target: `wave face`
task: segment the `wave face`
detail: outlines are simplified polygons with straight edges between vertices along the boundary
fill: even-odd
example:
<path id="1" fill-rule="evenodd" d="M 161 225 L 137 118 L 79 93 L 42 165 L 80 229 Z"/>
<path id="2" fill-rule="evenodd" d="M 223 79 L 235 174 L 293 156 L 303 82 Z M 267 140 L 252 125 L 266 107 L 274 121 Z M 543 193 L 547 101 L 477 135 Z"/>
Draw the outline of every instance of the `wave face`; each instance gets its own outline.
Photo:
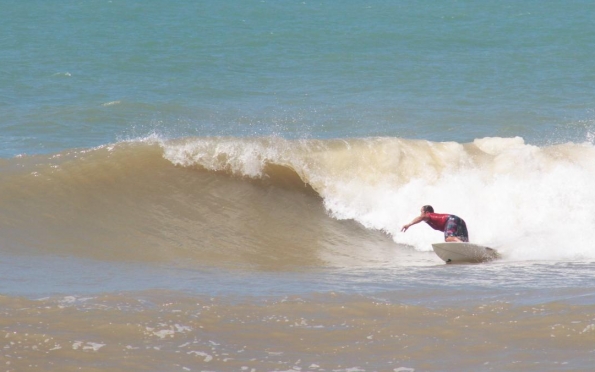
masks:
<path id="1" fill-rule="evenodd" d="M 128 261 L 184 261 L 213 266 L 237 266 L 267 270 L 286 270 L 306 266 L 382 265 L 391 262 L 398 251 L 430 251 L 430 243 L 442 240 L 442 235 L 421 223 L 401 234 L 400 227 L 417 215 L 421 205 L 432 204 L 437 212 L 457 214 L 466 220 L 472 241 L 498 248 L 507 260 L 595 260 L 592 243 L 595 239 L 595 150 L 592 144 L 571 143 L 541 147 L 525 144 L 522 138 L 481 138 L 470 143 L 438 142 L 381 137 L 338 140 L 287 140 L 275 137 L 253 138 L 190 137 L 167 141 L 153 137 L 90 149 L 72 150 L 48 156 L 25 156 L 0 160 L 0 243 L 9 253 L 71 255 L 93 259 Z"/>

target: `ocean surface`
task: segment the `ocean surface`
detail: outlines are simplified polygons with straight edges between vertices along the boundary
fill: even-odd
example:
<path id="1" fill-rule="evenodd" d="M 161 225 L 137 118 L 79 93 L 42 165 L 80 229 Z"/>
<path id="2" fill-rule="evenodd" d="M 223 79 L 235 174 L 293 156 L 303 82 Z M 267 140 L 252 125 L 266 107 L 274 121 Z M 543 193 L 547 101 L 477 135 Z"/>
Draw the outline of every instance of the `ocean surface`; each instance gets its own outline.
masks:
<path id="1" fill-rule="evenodd" d="M 242 1 L 144 1 L 122 0 L 0 1 L 0 280 L 0 370 L 5 371 L 494 371 L 589 371 L 595 358 L 595 3 L 591 1 Z M 444 240 L 442 234 L 421 223 L 401 232 L 424 205 L 465 218 L 472 242 L 496 248 L 503 258 L 483 264 L 447 265 L 434 254 L 430 244 Z"/>

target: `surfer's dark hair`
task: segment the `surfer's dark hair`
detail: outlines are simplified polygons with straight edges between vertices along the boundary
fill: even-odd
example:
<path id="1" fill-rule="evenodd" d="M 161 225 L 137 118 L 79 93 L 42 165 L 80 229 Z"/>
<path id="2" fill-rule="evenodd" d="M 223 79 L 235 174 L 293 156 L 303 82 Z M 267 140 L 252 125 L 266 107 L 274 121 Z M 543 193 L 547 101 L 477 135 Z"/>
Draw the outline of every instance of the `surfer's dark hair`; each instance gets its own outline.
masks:
<path id="1" fill-rule="evenodd" d="M 424 212 L 425 213 L 434 213 L 434 210 L 432 206 L 430 205 L 426 205 L 422 207 L 422 209 Z"/>

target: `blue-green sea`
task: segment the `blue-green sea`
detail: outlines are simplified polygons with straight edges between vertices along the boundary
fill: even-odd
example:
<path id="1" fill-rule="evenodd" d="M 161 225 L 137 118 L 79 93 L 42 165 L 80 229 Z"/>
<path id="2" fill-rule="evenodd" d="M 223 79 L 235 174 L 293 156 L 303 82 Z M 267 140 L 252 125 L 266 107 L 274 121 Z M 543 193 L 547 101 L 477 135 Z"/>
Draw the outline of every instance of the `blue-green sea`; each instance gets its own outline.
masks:
<path id="1" fill-rule="evenodd" d="M 592 24 L 595 5 L 589 1 L 506 1 L 489 3 L 466 1 L 345 1 L 341 2 L 263 1 L 178 1 L 174 2 L 94 1 L 27 2 L 4 3 L 0 32 L 1 64 L 0 87 L 2 156 L 58 152 L 66 149 L 97 146 L 155 132 L 167 138 L 189 136 L 259 136 L 276 135 L 286 138 L 334 138 L 384 136 L 442 141 L 468 142 L 481 137 L 522 137 L 529 143 L 542 144 L 589 141 L 595 118 L 593 99 L 595 79 L 595 30 Z"/>
<path id="2" fill-rule="evenodd" d="M 0 0 L 0 341 L 0 364 L 5 370 L 114 371 L 586 371 L 592 368 L 595 316 L 595 1 L 412 1 L 365 0 L 325 1 Z M 435 255 L 430 245 L 445 238 L 423 223 L 401 232 L 425 204 L 465 219 L 472 242 L 497 249 L 502 258 L 481 264 L 448 265 Z"/>

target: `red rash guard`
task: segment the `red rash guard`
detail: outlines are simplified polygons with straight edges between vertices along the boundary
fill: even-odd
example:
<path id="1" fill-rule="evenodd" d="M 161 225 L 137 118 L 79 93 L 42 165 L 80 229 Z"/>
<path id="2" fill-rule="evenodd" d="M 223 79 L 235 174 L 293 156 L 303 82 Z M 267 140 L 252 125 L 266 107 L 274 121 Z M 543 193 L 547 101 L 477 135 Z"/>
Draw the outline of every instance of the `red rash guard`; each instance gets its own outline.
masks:
<path id="1" fill-rule="evenodd" d="M 426 213 L 425 216 L 428 219 L 424 221 L 431 227 L 436 230 L 443 231 L 445 230 L 446 225 L 448 218 L 452 215 L 448 214 Z"/>

